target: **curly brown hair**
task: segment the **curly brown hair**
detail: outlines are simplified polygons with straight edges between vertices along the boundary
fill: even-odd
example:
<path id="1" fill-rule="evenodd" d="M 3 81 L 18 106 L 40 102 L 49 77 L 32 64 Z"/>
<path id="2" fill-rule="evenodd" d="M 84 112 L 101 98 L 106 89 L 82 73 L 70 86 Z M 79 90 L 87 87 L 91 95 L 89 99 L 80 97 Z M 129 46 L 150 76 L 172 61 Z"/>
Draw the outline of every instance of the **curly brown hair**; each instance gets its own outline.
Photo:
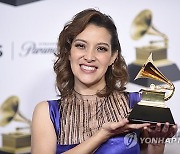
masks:
<path id="1" fill-rule="evenodd" d="M 118 49 L 118 55 L 113 65 L 109 66 L 105 75 L 106 84 L 106 88 L 99 93 L 97 94 L 100 96 L 108 96 L 114 89 L 117 90 L 121 90 L 121 91 L 125 89 L 125 85 L 128 81 L 128 77 L 127 66 L 123 57 L 121 54 L 121 49 L 119 41 L 116 27 L 111 17 L 95 9 L 86 9 L 76 14 L 72 19 L 72 20 L 65 24 L 65 25 L 59 36 L 57 48 L 57 53 L 55 54 L 57 58 L 54 64 L 54 70 L 56 74 L 56 81 L 57 87 L 62 97 L 63 96 L 71 95 L 73 91 L 74 87 L 74 76 L 71 69 L 69 58 L 72 43 L 75 37 L 79 34 L 85 29 L 87 25 L 92 24 L 94 24 L 98 26 L 106 28 L 110 33 L 111 34 L 111 38 L 112 54 L 116 52 Z"/>

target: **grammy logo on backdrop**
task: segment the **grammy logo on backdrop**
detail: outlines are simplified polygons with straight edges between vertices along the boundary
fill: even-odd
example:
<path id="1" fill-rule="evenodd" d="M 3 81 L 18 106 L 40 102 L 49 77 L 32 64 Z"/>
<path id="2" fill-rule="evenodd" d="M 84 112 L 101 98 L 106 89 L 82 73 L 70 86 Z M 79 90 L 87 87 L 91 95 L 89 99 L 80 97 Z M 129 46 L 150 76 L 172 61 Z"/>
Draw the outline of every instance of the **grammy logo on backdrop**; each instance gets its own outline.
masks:
<path id="1" fill-rule="evenodd" d="M 143 10 L 136 16 L 132 24 L 131 29 L 131 35 L 132 39 L 137 40 L 139 39 L 146 34 L 149 34 L 161 37 L 162 39 L 163 40 L 151 41 L 150 40 L 149 44 L 141 47 L 136 47 L 136 60 L 130 64 L 128 65 L 128 69 L 130 78 L 130 82 L 140 85 L 144 86 L 149 87 L 153 80 L 148 78 L 146 79 L 133 80 L 150 54 L 151 52 L 153 57 L 154 63 L 158 68 L 166 77 L 172 81 L 180 80 L 180 72 L 176 64 L 167 59 L 168 39 L 168 37 L 163 33 L 162 33 L 155 28 L 152 23 L 152 12 L 149 10 Z M 155 84 L 160 84 L 160 82 L 159 81 L 155 81 L 154 80 Z"/>
<path id="2" fill-rule="evenodd" d="M 145 64 L 142 67 L 135 79 L 144 78 L 149 78 L 167 84 L 166 86 L 159 86 L 152 84 L 151 84 L 149 88 L 143 89 L 140 90 L 141 95 L 142 97 L 141 101 L 136 104 L 130 113 L 129 117 L 128 118 L 131 123 L 150 123 L 154 124 L 159 123 L 164 124 L 168 121 L 170 125 L 174 125 L 175 123 L 171 112 L 169 108 L 165 105 L 165 101 L 169 100 L 173 95 L 175 90 L 174 84 L 163 75 L 159 70 L 153 63 L 152 57 L 152 53 L 151 53 Z"/>
<path id="3" fill-rule="evenodd" d="M 2 147 L 0 147 L 0 153 L 27 153 L 25 154 L 30 153 L 31 138 L 30 129 L 31 121 L 22 115 L 19 110 L 19 98 L 16 96 L 12 96 L 7 99 L 4 102 L 0 107 L 0 128 L 1 126 L 5 126 L 8 124 L 12 121 L 17 121 L 22 122 L 28 124 L 28 131 L 24 131 L 23 129 L 25 129 L 22 127 L 18 128 L 17 127 L 15 132 L 5 133 L 2 134 Z"/>

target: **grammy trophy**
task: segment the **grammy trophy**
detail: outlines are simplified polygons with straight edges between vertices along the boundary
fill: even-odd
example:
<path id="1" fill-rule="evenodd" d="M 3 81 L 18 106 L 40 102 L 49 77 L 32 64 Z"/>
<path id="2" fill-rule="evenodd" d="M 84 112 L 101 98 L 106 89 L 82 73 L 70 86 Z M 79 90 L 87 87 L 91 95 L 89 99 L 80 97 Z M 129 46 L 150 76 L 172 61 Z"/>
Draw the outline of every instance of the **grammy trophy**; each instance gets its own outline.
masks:
<path id="1" fill-rule="evenodd" d="M 153 63 L 152 57 L 151 53 L 150 56 L 137 75 L 135 79 L 142 78 L 150 78 L 150 79 L 165 83 L 167 85 L 157 85 L 151 84 L 149 88 L 143 89 L 140 90 L 141 97 L 141 101 L 136 104 L 130 113 L 128 120 L 132 123 L 149 123 L 154 124 L 159 123 L 164 124 L 168 121 L 170 125 L 174 125 L 175 123 L 170 109 L 166 106 L 165 101 L 169 100 L 173 95 L 175 90 L 174 84 L 163 75 L 159 70 Z"/>

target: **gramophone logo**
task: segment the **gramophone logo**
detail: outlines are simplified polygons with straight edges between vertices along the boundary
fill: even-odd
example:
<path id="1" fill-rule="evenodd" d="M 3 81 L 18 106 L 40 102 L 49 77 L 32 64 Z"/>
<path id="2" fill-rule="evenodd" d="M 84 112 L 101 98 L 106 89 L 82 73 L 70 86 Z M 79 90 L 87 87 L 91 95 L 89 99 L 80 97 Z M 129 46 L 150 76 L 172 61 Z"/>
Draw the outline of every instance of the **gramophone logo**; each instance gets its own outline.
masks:
<path id="1" fill-rule="evenodd" d="M 155 84 L 160 84 L 160 82 L 156 82 L 151 80 L 152 79 L 144 79 L 134 80 L 137 74 L 151 53 L 152 53 L 152 58 L 155 64 L 158 68 L 169 80 L 173 81 L 180 80 L 180 71 L 176 64 L 168 59 L 167 53 L 168 51 L 168 36 L 155 28 L 152 22 L 152 13 L 151 11 L 147 9 L 140 12 L 135 18 L 132 23 L 131 28 L 131 33 L 130 33 L 133 40 L 137 40 L 141 38 L 145 35 L 153 35 L 157 36 L 161 38 L 161 40 L 152 40 L 147 44 L 140 47 L 136 47 L 136 60 L 130 64 L 128 66 L 129 73 L 130 78 L 130 82 L 148 87 L 149 87 L 152 82 L 155 82 Z"/>
<path id="2" fill-rule="evenodd" d="M 19 127 L 15 129 L 17 130 L 15 131 L 1 134 L 2 136 L 2 147 L 0 147 L 0 153 L 2 152 L 12 153 L 16 153 L 18 150 L 18 153 L 30 153 L 31 137 L 31 136 L 30 132 L 26 132 L 23 127 Z M 28 127 L 30 131 L 31 121 L 22 115 L 19 110 L 19 98 L 16 96 L 10 96 L 1 104 L 0 109 L 0 127 L 3 127 L 10 123 L 12 121 L 17 121 L 26 123 L 30 127 Z"/>
<path id="3" fill-rule="evenodd" d="M 20 106 L 19 102 L 20 102 L 18 97 L 16 96 L 11 96 L 7 98 L 0 107 L 0 126 L 4 126 L 8 124 L 13 120 L 21 122 L 24 122 L 28 124 L 29 125 L 31 125 L 31 121 L 26 118 L 20 113 L 19 108 L 19 104 Z"/>
<path id="4" fill-rule="evenodd" d="M 30 3 L 32 2 L 41 1 L 39 0 L 0 0 L 0 2 L 1 2 L 12 5 L 17 6 Z"/>
<path id="5" fill-rule="evenodd" d="M 1 57 L 3 53 L 2 49 L 2 45 L 0 45 L 0 57 Z"/>

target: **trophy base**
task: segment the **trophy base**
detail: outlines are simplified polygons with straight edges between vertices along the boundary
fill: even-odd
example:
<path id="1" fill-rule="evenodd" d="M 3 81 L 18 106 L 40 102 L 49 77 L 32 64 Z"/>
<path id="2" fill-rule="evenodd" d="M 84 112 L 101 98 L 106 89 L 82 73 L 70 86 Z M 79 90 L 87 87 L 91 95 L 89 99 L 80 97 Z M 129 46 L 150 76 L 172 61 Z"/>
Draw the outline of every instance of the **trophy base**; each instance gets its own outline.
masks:
<path id="1" fill-rule="evenodd" d="M 166 47 L 162 47 L 151 45 L 146 45 L 148 46 L 138 47 L 136 49 L 136 61 L 142 62 L 143 65 L 144 63 L 147 59 L 152 52 L 152 54 L 153 57 L 152 58 L 154 61 L 165 60 L 167 59 L 167 49 Z"/>
<path id="2" fill-rule="evenodd" d="M 128 119 L 130 122 L 131 123 L 138 123 L 136 124 L 145 123 L 149 123 L 153 124 L 160 123 L 164 125 L 167 122 L 169 122 L 170 125 L 175 125 L 175 123 L 171 112 L 169 108 L 165 108 L 150 106 L 140 105 L 136 104 L 130 114 L 128 118 Z"/>
<path id="3" fill-rule="evenodd" d="M 143 66 L 133 63 L 128 65 L 129 77 L 129 82 L 140 85 L 147 87 L 148 87 L 153 83 L 157 85 L 162 84 L 162 82 L 161 82 L 147 78 L 139 78 L 138 80 L 134 80 L 136 76 L 142 67 Z M 174 81 L 180 80 L 180 71 L 175 63 L 172 63 L 167 65 L 161 66 L 158 67 L 158 68 L 169 80 Z"/>

